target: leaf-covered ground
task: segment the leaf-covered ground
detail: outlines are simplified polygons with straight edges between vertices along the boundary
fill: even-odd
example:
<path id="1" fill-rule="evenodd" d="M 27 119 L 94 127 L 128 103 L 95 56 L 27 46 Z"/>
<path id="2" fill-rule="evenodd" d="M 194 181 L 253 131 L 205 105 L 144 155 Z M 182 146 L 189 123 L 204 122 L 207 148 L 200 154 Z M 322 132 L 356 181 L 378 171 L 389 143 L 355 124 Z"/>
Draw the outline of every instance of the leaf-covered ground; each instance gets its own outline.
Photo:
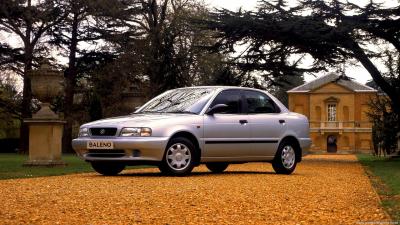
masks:
<path id="1" fill-rule="evenodd" d="M 378 198 L 362 168 L 353 155 L 344 155 L 340 156 L 312 156 L 300 163 L 293 175 L 276 175 L 273 171 L 271 165 L 266 163 L 230 165 L 225 173 L 216 175 L 209 173 L 204 166 L 196 168 L 190 177 L 164 177 L 154 168 L 129 170 L 118 176 L 106 177 L 93 173 L 39 178 L 4 180 L 0 181 L 0 224 L 350 224 L 389 221 L 388 217 L 381 207 Z"/>

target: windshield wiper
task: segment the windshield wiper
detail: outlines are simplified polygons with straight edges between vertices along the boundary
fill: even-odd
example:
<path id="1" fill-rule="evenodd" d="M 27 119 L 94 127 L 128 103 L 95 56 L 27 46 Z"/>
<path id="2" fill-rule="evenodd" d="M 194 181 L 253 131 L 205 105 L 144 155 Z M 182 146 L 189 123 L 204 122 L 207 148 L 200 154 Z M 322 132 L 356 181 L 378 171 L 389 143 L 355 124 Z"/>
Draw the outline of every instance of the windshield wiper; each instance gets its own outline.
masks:
<path id="1" fill-rule="evenodd" d="M 189 111 L 170 111 L 166 113 L 175 113 L 190 114 L 196 114 L 197 116 L 197 113 Z"/>
<path id="2" fill-rule="evenodd" d="M 141 112 L 137 112 L 140 113 L 166 113 L 162 111 L 139 111 Z"/>

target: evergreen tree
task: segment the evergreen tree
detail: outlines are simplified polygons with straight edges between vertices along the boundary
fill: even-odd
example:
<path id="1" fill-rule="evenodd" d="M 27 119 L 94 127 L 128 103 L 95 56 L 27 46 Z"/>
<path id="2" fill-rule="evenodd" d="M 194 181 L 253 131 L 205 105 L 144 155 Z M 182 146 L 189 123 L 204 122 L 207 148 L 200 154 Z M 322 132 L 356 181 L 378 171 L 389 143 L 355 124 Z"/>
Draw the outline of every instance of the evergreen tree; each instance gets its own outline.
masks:
<path id="1" fill-rule="evenodd" d="M 67 16 L 58 3 L 58 2 L 50 0 L 39 1 L 25 0 L 4 0 L 0 5 L 0 31 L 6 32 L 15 36 L 22 44 L 19 54 L 9 54 L 7 55 L 14 58 L 8 62 L 14 65 L 12 69 L 22 76 L 23 80 L 23 94 L 21 106 L 21 118 L 30 118 L 32 115 L 31 109 L 32 95 L 30 79 L 28 75 L 35 65 L 35 60 L 43 46 L 40 45 L 41 38 L 44 37 L 50 28 L 59 23 Z M 22 123 L 20 136 L 21 140 L 21 151 L 27 151 L 28 147 L 28 129 L 26 125 Z"/>
<path id="2" fill-rule="evenodd" d="M 251 71 L 265 71 L 268 79 L 287 74 L 321 71 L 325 69 L 325 65 L 334 66 L 344 63 L 349 59 L 356 59 L 364 66 L 378 86 L 387 94 L 391 101 L 392 107 L 396 114 L 400 116 L 400 85 L 388 82 L 383 73 L 379 71 L 373 61 L 374 57 L 385 60 L 381 52 L 373 52 L 367 46 L 380 43 L 391 44 L 393 50 L 398 53 L 400 49 L 400 11 L 400 7 L 384 8 L 380 5 L 372 2 L 362 8 L 350 2 L 314 0 L 300 1 L 297 7 L 289 7 L 284 0 L 275 2 L 261 1 L 256 12 L 251 12 L 220 10 L 212 14 L 212 19 L 202 23 L 209 29 L 219 31 L 219 42 L 213 47 L 224 52 L 233 52 L 238 44 L 246 43 L 248 47 L 247 54 L 240 58 L 243 69 Z M 306 56 L 310 56 L 315 60 L 311 68 L 301 68 L 298 60 L 293 62 L 293 58 L 299 59 Z M 400 127 L 399 120 L 396 126 Z"/>
<path id="3" fill-rule="evenodd" d="M 72 138 L 73 108 L 74 107 L 73 98 L 76 91 L 77 83 L 79 76 L 100 65 L 100 62 L 104 61 L 105 57 L 110 57 L 111 49 L 93 48 L 92 46 L 100 45 L 99 39 L 103 41 L 104 37 L 112 31 L 108 29 L 99 22 L 100 18 L 110 10 L 99 6 L 102 1 L 92 0 L 64 0 L 60 2 L 68 15 L 63 21 L 50 29 L 51 37 L 50 43 L 54 46 L 66 56 L 68 57 L 68 63 L 64 72 L 65 82 L 64 99 L 63 106 L 64 118 L 66 121 L 63 134 L 63 152 L 69 152 L 73 150 L 71 144 Z M 88 63 L 88 59 L 92 62 L 98 62 L 98 66 L 94 63 Z"/>

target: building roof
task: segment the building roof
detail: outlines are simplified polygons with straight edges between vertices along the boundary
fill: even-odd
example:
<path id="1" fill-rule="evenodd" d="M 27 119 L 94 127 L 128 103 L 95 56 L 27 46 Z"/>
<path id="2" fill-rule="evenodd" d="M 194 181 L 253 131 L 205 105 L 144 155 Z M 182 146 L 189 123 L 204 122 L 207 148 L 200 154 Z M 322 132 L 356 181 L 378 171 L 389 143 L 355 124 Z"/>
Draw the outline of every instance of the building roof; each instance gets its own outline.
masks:
<path id="1" fill-rule="evenodd" d="M 309 92 L 329 83 L 335 83 L 348 89 L 357 92 L 378 92 L 375 89 L 357 82 L 348 77 L 344 75 L 339 75 L 335 73 L 329 73 L 326 75 L 318 78 L 312 81 L 311 81 L 287 91 L 288 93 L 303 92 Z"/>

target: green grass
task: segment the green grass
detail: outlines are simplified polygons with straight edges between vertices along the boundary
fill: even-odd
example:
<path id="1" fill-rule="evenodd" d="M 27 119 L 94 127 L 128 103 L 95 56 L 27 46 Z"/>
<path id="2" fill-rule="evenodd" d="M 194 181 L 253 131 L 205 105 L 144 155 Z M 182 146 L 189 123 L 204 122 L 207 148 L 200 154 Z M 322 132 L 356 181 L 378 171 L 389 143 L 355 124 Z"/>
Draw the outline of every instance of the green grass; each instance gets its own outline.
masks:
<path id="1" fill-rule="evenodd" d="M 400 158 L 393 159 L 371 156 L 373 155 L 361 154 L 358 155 L 358 159 L 362 165 L 366 167 L 367 174 L 370 176 L 372 183 L 380 196 L 382 201 L 383 206 L 391 216 L 394 221 L 400 221 Z"/>
<path id="2" fill-rule="evenodd" d="M 0 154 L 0 179 L 26 178 L 45 176 L 49 176 L 62 175 L 74 173 L 92 172 L 90 164 L 77 157 L 76 155 L 72 154 L 63 155 L 62 160 L 68 164 L 64 167 L 24 167 L 23 164 L 28 158 L 28 155 L 10 154 L 6 154 L 2 153 L 4 154 Z"/>

